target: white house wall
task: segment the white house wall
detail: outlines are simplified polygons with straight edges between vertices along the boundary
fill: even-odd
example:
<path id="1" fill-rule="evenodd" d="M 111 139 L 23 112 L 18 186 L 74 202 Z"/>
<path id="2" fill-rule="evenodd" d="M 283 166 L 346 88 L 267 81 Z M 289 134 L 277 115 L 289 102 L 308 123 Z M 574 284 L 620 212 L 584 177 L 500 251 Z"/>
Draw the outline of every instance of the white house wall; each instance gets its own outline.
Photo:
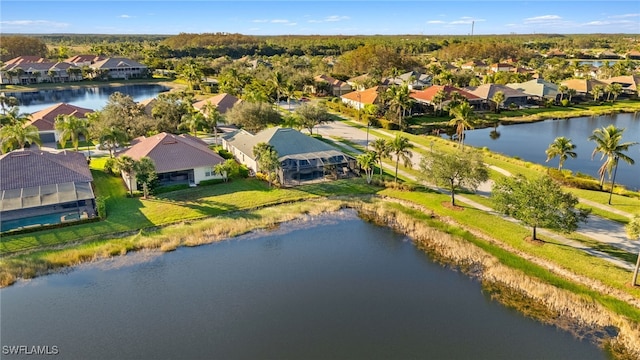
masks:
<path id="1" fill-rule="evenodd" d="M 203 167 L 195 168 L 193 169 L 194 173 L 194 181 L 196 185 L 205 180 L 219 179 L 223 179 L 225 177 L 224 176 L 216 174 L 213 171 L 214 166 L 209 166 L 207 167 Z M 206 174 L 209 173 L 209 175 Z"/>

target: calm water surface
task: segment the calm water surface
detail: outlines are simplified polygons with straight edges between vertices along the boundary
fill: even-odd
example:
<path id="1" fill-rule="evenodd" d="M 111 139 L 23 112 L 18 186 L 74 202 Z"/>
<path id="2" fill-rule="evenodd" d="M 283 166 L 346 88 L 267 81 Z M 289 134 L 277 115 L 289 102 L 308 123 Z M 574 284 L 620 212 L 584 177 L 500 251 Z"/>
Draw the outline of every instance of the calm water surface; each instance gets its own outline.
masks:
<path id="1" fill-rule="evenodd" d="M 32 113 L 61 102 L 68 103 L 77 106 L 94 110 L 100 110 L 105 106 L 110 95 L 115 92 L 119 92 L 132 97 L 135 102 L 151 98 L 155 98 L 159 93 L 170 90 L 167 87 L 155 84 L 139 84 L 135 85 L 113 86 L 98 86 L 74 89 L 56 90 L 43 90 L 36 92 L 17 92 L 15 93 L 5 92 L 5 96 L 13 96 L 18 99 L 21 113 Z"/>
<path id="2" fill-rule="evenodd" d="M 465 143 L 478 147 L 486 147 L 493 151 L 512 156 L 517 156 L 525 160 L 557 168 L 558 164 L 557 157 L 546 163 L 546 156 L 545 151 L 556 137 L 563 136 L 570 138 L 577 146 L 575 150 L 578 155 L 575 159 L 570 158 L 565 161 L 564 168 L 576 172 L 580 172 L 598 178 L 598 170 L 602 164 L 601 154 L 597 154 L 592 161 L 591 156 L 596 144 L 588 139 L 595 129 L 605 127 L 611 124 L 624 129 L 623 142 L 640 142 L 640 117 L 633 114 L 618 114 L 613 116 L 587 117 L 558 120 L 549 120 L 526 124 L 519 124 L 504 126 L 498 126 L 497 131 L 501 134 L 497 140 L 490 139 L 491 128 L 465 131 Z M 636 165 L 630 165 L 621 160 L 616 176 L 616 182 L 624 185 L 631 189 L 640 190 L 640 145 L 636 145 L 629 148 L 627 155 L 636 161 Z"/>
<path id="3" fill-rule="evenodd" d="M 305 222 L 287 224 L 277 231 L 251 235 L 207 246 L 179 249 L 172 253 L 161 255 L 145 252 L 82 266 L 72 272 L 43 277 L 1 290 L 2 345 L 57 345 L 63 359 L 409 359 L 606 359 L 605 354 L 595 346 L 576 340 L 569 335 L 521 316 L 484 296 L 478 282 L 436 264 L 402 235 L 362 221 L 349 211 Z"/>

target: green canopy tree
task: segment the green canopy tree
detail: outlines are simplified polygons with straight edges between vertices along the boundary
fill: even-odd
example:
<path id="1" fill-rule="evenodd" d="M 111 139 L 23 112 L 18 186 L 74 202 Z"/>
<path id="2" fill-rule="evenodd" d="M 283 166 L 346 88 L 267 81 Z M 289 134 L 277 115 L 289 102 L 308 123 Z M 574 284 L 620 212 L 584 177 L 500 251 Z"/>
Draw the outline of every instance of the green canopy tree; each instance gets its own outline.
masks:
<path id="1" fill-rule="evenodd" d="M 27 144 L 34 144 L 42 145 L 38 129 L 35 126 L 31 125 L 25 127 L 23 124 L 17 123 L 16 124 L 3 126 L 0 130 L 0 141 L 2 152 L 5 153 L 17 149 L 24 149 Z"/>
<path id="2" fill-rule="evenodd" d="M 488 168 L 483 162 L 481 156 L 474 152 L 448 153 L 427 152 L 424 156 L 420 163 L 420 167 L 423 177 L 431 180 L 438 185 L 446 186 L 451 195 L 451 205 L 455 206 L 455 192 L 461 188 L 466 188 L 475 191 L 481 183 L 488 180 Z"/>
<path id="3" fill-rule="evenodd" d="M 547 162 L 556 157 L 559 157 L 559 161 L 558 170 L 561 170 L 564 162 L 568 157 L 575 158 L 577 157 L 577 153 L 573 151 L 577 146 L 571 142 L 571 140 L 565 137 L 557 137 L 549 146 L 545 152 L 547 155 L 546 163 Z"/>
<path id="4" fill-rule="evenodd" d="M 281 121 L 281 116 L 270 106 L 262 102 L 258 102 L 254 103 L 245 101 L 235 105 L 226 113 L 226 118 L 228 122 L 236 125 L 250 132 L 255 133 L 266 128 L 270 125 L 278 125 Z"/>
<path id="5" fill-rule="evenodd" d="M 414 154 L 409 150 L 414 147 L 409 141 L 409 139 L 401 135 L 397 135 L 389 144 L 390 152 L 394 154 L 396 158 L 395 165 L 395 174 L 394 181 L 397 182 L 398 176 L 398 167 L 400 160 L 403 160 L 404 166 L 407 167 L 412 167 L 411 159 Z"/>
<path id="6" fill-rule="evenodd" d="M 135 169 L 135 160 L 127 155 L 123 155 L 116 158 L 115 166 L 116 170 L 127 175 L 128 181 L 128 186 L 131 198 L 133 196 L 132 183 L 133 177 L 133 173 Z"/>
<path id="7" fill-rule="evenodd" d="M 265 143 L 259 143 L 254 146 L 253 151 L 254 156 L 258 165 L 259 170 L 267 175 L 268 182 L 270 187 L 272 186 L 272 183 L 276 176 L 276 172 L 280 165 L 278 153 L 272 145 Z"/>
<path id="8" fill-rule="evenodd" d="M 312 105 L 308 103 L 304 103 L 296 109 L 296 113 L 299 118 L 299 125 L 307 129 L 311 135 L 313 132 L 313 128 L 321 124 L 333 121 L 333 119 L 324 107 L 316 105 Z"/>
<path id="9" fill-rule="evenodd" d="M 635 215 L 629 222 L 625 227 L 626 232 L 629 239 L 633 240 L 640 241 L 640 216 Z M 632 279 L 631 286 L 637 286 L 637 281 L 640 265 L 640 252 L 639 252 L 636 263 Z"/>
<path id="10" fill-rule="evenodd" d="M 143 185 L 143 195 L 144 199 L 148 199 L 149 187 L 150 183 L 157 178 L 156 169 L 153 160 L 148 157 L 143 157 L 137 161 L 134 161 L 133 166 L 133 170 L 135 174 L 136 181 Z"/>
<path id="11" fill-rule="evenodd" d="M 532 227 L 532 239 L 537 240 L 537 228 L 542 227 L 569 233 L 576 230 L 580 222 L 585 222 L 591 210 L 577 209 L 578 198 L 571 194 L 563 192 L 560 185 L 547 176 L 540 177 L 535 179 L 528 179 L 521 175 L 513 177 L 500 178 L 494 183 L 491 196 L 493 200 L 495 210 L 506 215 L 521 221 L 526 225 Z"/>
<path id="12" fill-rule="evenodd" d="M 71 141 L 75 151 L 78 151 L 80 135 L 88 139 L 89 133 L 89 124 L 87 120 L 78 118 L 73 115 L 66 115 L 62 114 L 57 116 L 55 120 L 54 127 L 59 133 L 59 143 L 64 148 L 69 140 Z"/>

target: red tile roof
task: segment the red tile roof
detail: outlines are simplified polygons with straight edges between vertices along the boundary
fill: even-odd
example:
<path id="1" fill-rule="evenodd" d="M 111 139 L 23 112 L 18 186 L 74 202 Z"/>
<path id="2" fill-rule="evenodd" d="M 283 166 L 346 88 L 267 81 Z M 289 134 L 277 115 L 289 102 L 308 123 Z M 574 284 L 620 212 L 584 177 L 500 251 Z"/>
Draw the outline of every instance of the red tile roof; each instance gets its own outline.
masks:
<path id="1" fill-rule="evenodd" d="M 352 101 L 359 102 L 363 104 L 374 104 L 377 100 L 379 95 L 379 91 L 383 88 L 377 86 L 361 91 L 354 91 L 341 96 L 341 98 L 347 99 Z"/>
<path id="2" fill-rule="evenodd" d="M 445 101 L 451 100 L 451 92 L 457 92 L 468 100 L 477 100 L 481 99 L 481 98 L 473 94 L 461 89 L 451 86 L 447 86 L 435 85 L 421 91 L 412 91 L 409 96 L 419 101 L 420 100 L 425 101 L 430 103 L 437 92 L 441 90 L 445 92 L 447 96 Z"/>
<path id="3" fill-rule="evenodd" d="M 20 56 L 15 58 L 14 58 L 5 62 L 4 63 L 5 67 L 7 65 L 17 65 L 22 64 L 33 63 L 50 62 L 46 59 L 42 58 L 38 56 Z"/>
<path id="4" fill-rule="evenodd" d="M 226 93 L 222 93 L 207 99 L 194 103 L 193 105 L 196 109 L 200 110 L 208 102 L 217 107 L 218 111 L 223 114 L 233 107 L 237 103 L 241 100 L 234 96 Z"/>
<path id="5" fill-rule="evenodd" d="M 207 144 L 199 139 L 189 135 L 176 135 L 165 133 L 161 133 L 150 137 L 142 137 L 134 139 L 131 147 L 119 153 L 118 156 L 127 155 L 136 160 L 146 156 L 152 159 L 156 168 L 156 172 L 162 173 L 185 170 L 208 166 L 212 167 L 225 161 L 223 158 L 208 148 Z"/>
<path id="6" fill-rule="evenodd" d="M 85 118 L 88 113 L 94 112 L 94 110 L 79 107 L 64 103 L 59 103 L 55 105 L 31 114 L 28 125 L 33 125 L 37 127 L 39 131 L 49 131 L 54 130 L 54 126 L 55 120 L 58 115 L 73 115 L 79 118 Z"/>
<path id="7" fill-rule="evenodd" d="M 346 84 L 348 83 L 342 81 L 323 74 L 324 75 L 319 75 L 314 78 L 314 81 L 318 81 L 319 82 L 323 81 L 328 83 L 334 86 L 338 86 L 341 87 L 349 84 Z"/>

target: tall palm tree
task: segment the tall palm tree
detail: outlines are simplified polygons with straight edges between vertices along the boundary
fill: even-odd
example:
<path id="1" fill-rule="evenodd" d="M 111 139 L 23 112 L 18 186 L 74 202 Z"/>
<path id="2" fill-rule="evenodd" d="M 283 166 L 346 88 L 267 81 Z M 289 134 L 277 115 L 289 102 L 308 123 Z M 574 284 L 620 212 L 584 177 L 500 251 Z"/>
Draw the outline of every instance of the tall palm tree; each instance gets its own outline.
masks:
<path id="1" fill-rule="evenodd" d="M 128 141 L 128 137 L 127 132 L 116 127 L 112 126 L 103 130 L 99 137 L 99 142 L 107 148 L 109 152 L 109 155 L 112 159 L 113 155 L 113 150 L 118 146 Z"/>
<path id="2" fill-rule="evenodd" d="M 558 91 L 561 95 L 560 101 L 562 101 L 564 98 L 564 94 L 567 93 L 568 89 L 568 86 L 564 85 L 560 85 L 559 87 L 558 85 Z"/>
<path id="3" fill-rule="evenodd" d="M 548 148 L 545 152 L 547 156 L 546 162 L 557 156 L 559 157 L 559 161 L 558 170 L 561 170 L 564 162 L 568 157 L 575 158 L 577 157 L 577 153 L 573 151 L 577 146 L 571 142 L 571 140 L 565 137 L 556 137 L 554 142 L 550 144 Z"/>
<path id="4" fill-rule="evenodd" d="M 462 147 L 464 147 L 464 131 L 467 129 L 472 129 L 475 116 L 473 109 L 468 102 L 463 102 L 463 103 L 451 109 L 450 113 L 453 117 L 453 119 L 449 121 L 449 126 L 456 126 L 456 133 L 459 141 Z"/>
<path id="5" fill-rule="evenodd" d="M 15 124 L 3 126 L 0 130 L 0 140 L 1 148 L 3 153 L 19 148 L 24 149 L 26 145 L 35 143 L 42 146 L 38 130 L 35 126 L 31 125 L 25 127 L 22 123 L 17 123 Z"/>
<path id="6" fill-rule="evenodd" d="M 20 113 L 18 106 L 14 106 L 7 112 L 5 111 L 0 117 L 0 126 L 19 124 L 23 125 L 29 121 L 30 115 L 26 113 Z"/>
<path id="7" fill-rule="evenodd" d="M 608 173 L 610 179 L 613 168 L 618 165 L 618 160 L 621 159 L 632 165 L 634 164 L 634 160 L 623 152 L 628 151 L 629 147 L 638 144 L 637 142 L 630 142 L 620 143 L 625 128 L 618 128 L 613 125 L 609 125 L 609 126 L 594 130 L 593 134 L 588 139 L 595 142 L 596 145 L 592 153 L 592 160 L 596 153 L 602 153 L 601 160 L 606 157 L 606 159 L 598 171 L 600 178 L 600 188 L 603 188 L 605 173 Z M 612 190 L 614 185 L 612 182 Z"/>
<path id="8" fill-rule="evenodd" d="M 404 86 L 391 86 L 387 91 L 387 95 L 389 103 L 389 107 L 397 112 L 398 116 L 398 122 L 400 129 L 404 129 L 403 119 L 405 110 L 410 109 L 413 102 L 410 96 L 409 97 L 410 92 L 407 86 L 403 85 Z"/>
<path id="9" fill-rule="evenodd" d="M 11 110 L 19 105 L 19 103 L 16 97 L 10 96 L 5 96 L 4 93 L 0 93 L 0 108 L 2 112 L 3 115 L 6 115 L 8 109 Z M 16 110 L 17 114 L 18 110 Z"/>
<path id="10" fill-rule="evenodd" d="M 570 88 L 567 90 L 568 98 L 569 102 L 571 102 L 573 95 L 574 97 L 577 93 L 577 90 L 572 88 Z"/>
<path id="11" fill-rule="evenodd" d="M 491 100 L 495 103 L 496 109 L 495 107 L 495 112 L 498 113 L 500 112 L 500 108 L 502 107 L 502 104 L 505 100 L 505 96 L 504 92 L 500 91 L 496 91 L 498 92 L 495 92 Z"/>
<path id="12" fill-rule="evenodd" d="M 376 155 L 373 151 L 368 151 L 361 154 L 356 157 L 357 162 L 360 167 L 365 171 L 367 184 L 370 184 L 372 180 L 374 168 L 376 161 Z"/>
<path id="13" fill-rule="evenodd" d="M 194 110 L 190 111 L 182 116 L 181 121 L 179 128 L 187 129 L 194 135 L 192 136 L 197 136 L 197 132 L 198 128 L 206 124 L 204 114 Z"/>
<path id="14" fill-rule="evenodd" d="M 441 89 L 437 91 L 434 95 L 432 99 L 432 102 L 434 106 L 434 110 L 437 114 L 439 116 L 442 110 L 442 105 L 447 98 L 447 95 L 445 91 Z"/>
<path id="15" fill-rule="evenodd" d="M 59 139 L 60 145 L 64 148 L 67 141 L 71 140 L 72 144 L 74 147 L 75 151 L 78 151 L 80 135 L 83 135 L 87 140 L 89 135 L 88 126 L 88 120 L 80 119 L 73 115 L 67 115 L 61 114 L 56 117 L 54 127 L 59 133 Z"/>
<path id="16" fill-rule="evenodd" d="M 288 110 L 291 110 L 290 100 L 295 96 L 295 87 L 293 84 L 289 83 L 288 83 L 284 86 L 283 91 L 283 93 L 286 97 L 287 98 L 287 102 Z"/>
<path id="17" fill-rule="evenodd" d="M 279 71 L 275 71 L 272 76 L 270 80 L 270 82 L 276 92 L 276 104 L 279 102 L 281 94 L 284 89 L 286 85 L 286 81 L 283 74 Z"/>
<path id="18" fill-rule="evenodd" d="M 379 172 L 381 179 L 383 174 L 383 158 L 389 158 L 391 152 L 390 143 L 384 139 L 378 138 L 372 142 L 372 146 L 373 150 L 376 154 L 376 158 L 379 163 Z"/>
<path id="19" fill-rule="evenodd" d="M 604 91 L 604 87 L 601 85 L 594 85 L 591 91 L 591 93 L 593 96 L 594 97 L 594 101 L 596 101 L 603 95 Z"/>
<path id="20" fill-rule="evenodd" d="M 408 149 L 413 148 L 413 144 L 410 143 L 408 138 L 404 137 L 400 135 L 396 135 L 396 136 L 389 144 L 390 152 L 394 154 L 396 158 L 395 171 L 395 176 L 394 181 L 397 182 L 398 174 L 398 165 L 400 160 L 402 159 L 405 167 L 411 167 L 411 160 L 413 153 Z"/>
<path id="21" fill-rule="evenodd" d="M 213 131 L 214 134 L 215 144 L 218 145 L 217 126 L 220 123 L 224 123 L 225 120 L 220 113 L 217 106 L 213 105 L 209 100 L 202 106 L 201 110 L 204 115 L 204 125 L 209 131 Z"/>
<path id="22" fill-rule="evenodd" d="M 616 101 L 618 96 L 622 93 L 623 89 L 621 84 L 617 83 L 613 83 L 612 85 L 611 83 L 610 93 L 613 94 L 613 102 L 615 102 Z"/>

